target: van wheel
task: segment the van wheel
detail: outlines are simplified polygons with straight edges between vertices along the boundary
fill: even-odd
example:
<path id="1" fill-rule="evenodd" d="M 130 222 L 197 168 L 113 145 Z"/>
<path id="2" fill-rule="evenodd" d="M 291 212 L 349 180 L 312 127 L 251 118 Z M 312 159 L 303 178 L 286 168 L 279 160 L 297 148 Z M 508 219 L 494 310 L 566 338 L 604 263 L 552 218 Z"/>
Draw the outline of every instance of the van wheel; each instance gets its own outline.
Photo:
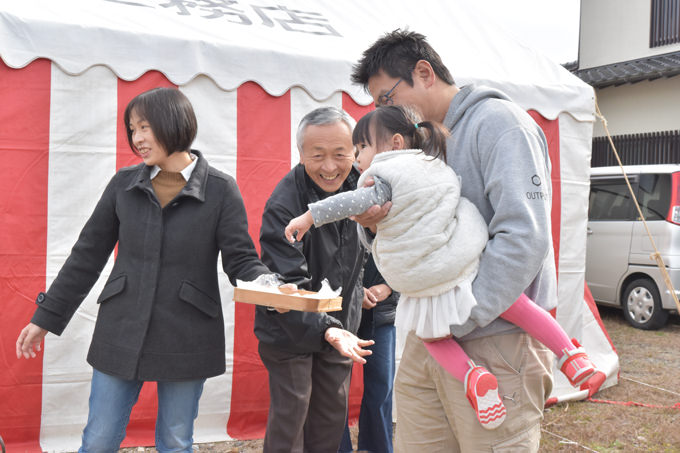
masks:
<path id="1" fill-rule="evenodd" d="M 627 321 L 635 328 L 646 330 L 655 330 L 661 328 L 666 324 L 669 315 L 667 311 L 662 308 L 661 299 L 657 288 L 654 282 L 648 279 L 643 278 L 635 280 L 628 284 L 623 294 L 622 301 L 623 314 Z"/>

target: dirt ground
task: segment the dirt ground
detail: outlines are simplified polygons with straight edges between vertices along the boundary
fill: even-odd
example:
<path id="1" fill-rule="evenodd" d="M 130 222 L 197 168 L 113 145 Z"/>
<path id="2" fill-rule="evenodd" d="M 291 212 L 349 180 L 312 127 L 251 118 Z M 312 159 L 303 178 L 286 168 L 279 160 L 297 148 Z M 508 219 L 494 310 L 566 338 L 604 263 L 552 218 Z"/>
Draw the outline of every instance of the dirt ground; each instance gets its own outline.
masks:
<path id="1" fill-rule="evenodd" d="M 600 308 L 600 314 L 611 339 L 619 354 L 620 366 L 620 383 L 598 393 L 592 398 L 623 403 L 634 402 L 660 407 L 629 406 L 610 403 L 598 403 L 587 401 L 557 405 L 545 411 L 541 451 L 552 452 L 579 452 L 586 451 L 609 452 L 680 452 L 680 359 L 680 317 L 671 315 L 667 327 L 657 331 L 644 331 L 632 328 L 625 321 L 620 310 Z"/>
<path id="2" fill-rule="evenodd" d="M 546 409 L 542 429 L 541 452 L 680 452 L 680 355 L 680 317 L 672 315 L 667 326 L 659 331 L 644 331 L 632 328 L 625 321 L 620 310 L 605 308 L 600 308 L 600 313 L 606 328 L 619 354 L 620 366 L 620 384 L 595 394 L 594 399 L 608 402 L 581 401 L 561 404 Z M 194 447 L 198 452 L 221 453 L 250 453 L 261 452 L 262 440 L 240 440 L 198 445 Z M 152 453 L 155 449 L 139 447 L 122 450 L 128 453 Z M 656 407 L 617 404 L 633 402 Z M 356 428 L 351 430 L 356 444 Z"/>

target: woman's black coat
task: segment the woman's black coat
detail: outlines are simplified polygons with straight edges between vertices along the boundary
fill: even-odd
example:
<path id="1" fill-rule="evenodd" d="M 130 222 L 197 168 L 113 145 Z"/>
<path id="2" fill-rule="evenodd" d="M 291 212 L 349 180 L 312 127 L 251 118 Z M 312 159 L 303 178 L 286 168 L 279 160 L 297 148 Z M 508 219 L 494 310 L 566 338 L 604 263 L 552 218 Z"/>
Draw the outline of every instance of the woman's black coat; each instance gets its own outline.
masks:
<path id="1" fill-rule="evenodd" d="M 191 380 L 219 375 L 225 371 L 225 350 L 224 323 L 217 278 L 217 257 L 221 251 L 223 268 L 234 285 L 235 279 L 252 280 L 269 270 L 259 260 L 248 231 L 246 213 L 241 195 L 233 178 L 211 167 L 199 152 L 191 151 L 199 158 L 189 180 L 180 193 L 162 209 L 152 188 L 149 167 L 143 164 L 122 169 L 112 178 L 58 275 L 47 292 L 39 295 L 32 323 L 60 335 L 78 307 L 97 280 L 117 242 L 117 256 L 110 276 L 97 301 L 100 305 L 93 337 L 87 359 L 96 370 L 126 379 L 153 380 Z"/>

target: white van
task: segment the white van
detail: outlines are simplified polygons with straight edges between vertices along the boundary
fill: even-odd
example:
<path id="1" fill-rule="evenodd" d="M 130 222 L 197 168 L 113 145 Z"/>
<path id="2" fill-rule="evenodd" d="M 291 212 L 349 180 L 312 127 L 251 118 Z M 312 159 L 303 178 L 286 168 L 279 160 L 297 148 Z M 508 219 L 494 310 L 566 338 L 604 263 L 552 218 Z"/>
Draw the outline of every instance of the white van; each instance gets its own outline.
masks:
<path id="1" fill-rule="evenodd" d="M 677 313 L 676 305 L 654 260 L 650 259 L 653 247 L 633 202 L 620 167 L 592 167 L 587 236 L 586 273 L 585 278 L 595 301 L 600 304 L 621 307 L 628 322 L 635 327 L 642 329 L 657 329 L 664 326 L 670 312 Z M 680 164 L 624 166 L 626 172 L 650 231 L 667 269 L 676 293 L 680 294 Z"/>

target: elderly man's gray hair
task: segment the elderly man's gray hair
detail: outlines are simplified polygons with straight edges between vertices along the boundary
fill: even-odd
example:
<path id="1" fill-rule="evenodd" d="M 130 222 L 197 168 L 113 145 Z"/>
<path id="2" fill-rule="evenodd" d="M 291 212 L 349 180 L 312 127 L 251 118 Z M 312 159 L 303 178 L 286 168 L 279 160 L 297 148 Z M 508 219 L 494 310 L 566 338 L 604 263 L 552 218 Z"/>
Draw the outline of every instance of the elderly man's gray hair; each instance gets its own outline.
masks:
<path id="1" fill-rule="evenodd" d="M 302 152 L 304 134 L 307 127 L 311 125 L 315 126 L 333 124 L 340 121 L 344 122 L 349 128 L 350 134 L 353 132 L 356 122 L 347 112 L 340 108 L 328 106 L 329 107 L 320 107 L 310 112 L 303 117 L 298 127 L 296 135 L 296 141 L 299 152 Z"/>

